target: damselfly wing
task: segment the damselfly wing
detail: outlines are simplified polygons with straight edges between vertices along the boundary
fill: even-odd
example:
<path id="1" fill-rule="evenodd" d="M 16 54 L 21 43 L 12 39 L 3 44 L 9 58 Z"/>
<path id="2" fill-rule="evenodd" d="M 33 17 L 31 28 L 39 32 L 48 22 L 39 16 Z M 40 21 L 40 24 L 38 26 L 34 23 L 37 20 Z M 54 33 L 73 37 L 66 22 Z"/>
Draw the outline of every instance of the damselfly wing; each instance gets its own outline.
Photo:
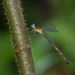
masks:
<path id="1" fill-rule="evenodd" d="M 56 26 L 55 26 L 52 24 L 42 29 L 45 31 L 49 31 L 54 32 L 59 32 L 56 30 Z"/>

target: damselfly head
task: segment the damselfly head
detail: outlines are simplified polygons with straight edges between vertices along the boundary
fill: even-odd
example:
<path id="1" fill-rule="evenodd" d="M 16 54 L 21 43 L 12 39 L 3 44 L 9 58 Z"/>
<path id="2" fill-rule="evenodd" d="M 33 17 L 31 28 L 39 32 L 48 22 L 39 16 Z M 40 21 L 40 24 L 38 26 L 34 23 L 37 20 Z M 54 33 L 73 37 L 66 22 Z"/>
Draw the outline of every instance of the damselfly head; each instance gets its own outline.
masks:
<path id="1" fill-rule="evenodd" d="M 32 24 L 31 27 L 34 28 L 36 27 L 35 24 Z"/>

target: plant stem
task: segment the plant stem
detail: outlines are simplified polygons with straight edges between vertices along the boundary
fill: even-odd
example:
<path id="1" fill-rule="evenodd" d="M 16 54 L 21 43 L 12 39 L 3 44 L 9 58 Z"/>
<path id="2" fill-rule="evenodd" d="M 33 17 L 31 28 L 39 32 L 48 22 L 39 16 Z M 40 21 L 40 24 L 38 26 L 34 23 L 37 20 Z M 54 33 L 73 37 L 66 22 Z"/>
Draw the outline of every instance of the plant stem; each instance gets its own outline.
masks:
<path id="1" fill-rule="evenodd" d="M 24 21 L 24 18 L 22 12 L 21 4 L 20 0 L 3 0 L 4 6 L 7 14 L 10 30 L 10 31 L 12 35 L 13 45 L 15 54 L 17 61 L 19 71 L 20 75 L 36 75 L 35 70 L 34 64 L 32 56 L 31 48 L 28 37 L 26 30 L 26 25 Z"/>

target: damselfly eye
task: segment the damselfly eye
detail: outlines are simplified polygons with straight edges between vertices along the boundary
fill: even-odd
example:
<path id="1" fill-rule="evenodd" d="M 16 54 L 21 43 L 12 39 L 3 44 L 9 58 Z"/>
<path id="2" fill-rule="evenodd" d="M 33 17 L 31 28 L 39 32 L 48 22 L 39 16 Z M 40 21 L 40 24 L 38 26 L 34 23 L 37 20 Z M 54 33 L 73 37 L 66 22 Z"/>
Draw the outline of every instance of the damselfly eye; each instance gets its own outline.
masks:
<path id="1" fill-rule="evenodd" d="M 35 24 L 32 24 L 31 27 L 34 28 L 35 28 Z"/>

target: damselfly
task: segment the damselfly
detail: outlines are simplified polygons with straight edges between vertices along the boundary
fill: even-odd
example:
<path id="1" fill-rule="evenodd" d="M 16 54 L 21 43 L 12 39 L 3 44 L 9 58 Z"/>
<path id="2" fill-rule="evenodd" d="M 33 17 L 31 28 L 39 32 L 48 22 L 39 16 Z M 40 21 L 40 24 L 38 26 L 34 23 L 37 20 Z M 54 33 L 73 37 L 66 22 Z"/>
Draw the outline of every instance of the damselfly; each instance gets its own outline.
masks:
<path id="1" fill-rule="evenodd" d="M 55 49 L 62 57 L 64 61 L 68 64 L 69 64 L 69 62 L 63 54 L 53 42 L 49 36 L 44 32 L 44 30 L 53 32 L 57 32 L 56 28 L 57 27 L 52 24 L 48 26 L 45 28 L 36 27 L 35 24 L 32 24 L 31 27 L 32 27 L 34 32 L 37 32 L 44 36 L 52 45 Z"/>

